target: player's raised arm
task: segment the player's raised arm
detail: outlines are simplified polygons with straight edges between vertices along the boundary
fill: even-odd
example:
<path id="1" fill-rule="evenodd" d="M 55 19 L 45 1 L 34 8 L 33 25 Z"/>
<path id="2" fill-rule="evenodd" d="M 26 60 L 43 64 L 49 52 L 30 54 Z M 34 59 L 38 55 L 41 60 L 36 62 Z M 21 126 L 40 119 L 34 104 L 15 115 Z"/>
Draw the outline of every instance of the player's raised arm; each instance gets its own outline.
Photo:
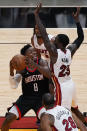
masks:
<path id="1" fill-rule="evenodd" d="M 34 26 L 33 33 L 33 34 L 31 38 L 31 43 L 34 48 L 34 36 L 35 32 L 35 28 Z"/>
<path id="2" fill-rule="evenodd" d="M 50 57 L 54 58 L 53 57 L 55 58 L 53 59 L 51 60 L 54 61 L 56 60 L 54 59 L 57 58 L 57 52 L 56 48 L 54 44 L 51 44 L 50 39 L 49 41 L 48 35 L 46 31 L 46 30 L 41 22 L 41 21 L 38 14 L 39 14 L 39 11 L 41 7 L 41 2 L 37 7 L 34 13 L 35 17 L 36 23 L 42 36 L 44 43 L 44 44 L 50 55 Z"/>
<path id="3" fill-rule="evenodd" d="M 69 46 L 68 45 L 68 49 L 70 49 L 72 57 L 76 51 L 80 46 L 84 39 L 84 35 L 83 30 L 79 21 L 79 17 L 80 9 L 78 6 L 77 11 L 76 13 L 73 13 L 73 17 L 75 21 L 77 28 L 77 34 L 78 36 L 73 43 Z"/>

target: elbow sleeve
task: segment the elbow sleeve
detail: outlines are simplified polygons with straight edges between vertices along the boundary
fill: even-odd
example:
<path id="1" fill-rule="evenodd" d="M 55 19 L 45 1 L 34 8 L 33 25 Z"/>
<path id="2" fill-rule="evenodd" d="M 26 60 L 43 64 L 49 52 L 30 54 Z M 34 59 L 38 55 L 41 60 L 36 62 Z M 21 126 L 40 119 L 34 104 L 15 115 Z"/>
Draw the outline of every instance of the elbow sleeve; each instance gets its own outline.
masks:
<path id="1" fill-rule="evenodd" d="M 9 80 L 11 88 L 16 89 L 18 86 L 20 82 L 22 77 L 21 74 L 16 74 L 13 76 L 9 76 Z"/>
<path id="2" fill-rule="evenodd" d="M 77 27 L 77 33 L 79 38 L 83 41 L 84 39 L 84 33 L 80 23 L 78 23 L 80 22 L 76 23 Z"/>
<path id="3" fill-rule="evenodd" d="M 78 37 L 76 41 L 75 40 L 75 44 L 77 45 L 77 48 L 79 48 L 84 39 L 84 33 L 82 28 L 79 22 L 75 24 L 77 25 L 77 31 Z"/>

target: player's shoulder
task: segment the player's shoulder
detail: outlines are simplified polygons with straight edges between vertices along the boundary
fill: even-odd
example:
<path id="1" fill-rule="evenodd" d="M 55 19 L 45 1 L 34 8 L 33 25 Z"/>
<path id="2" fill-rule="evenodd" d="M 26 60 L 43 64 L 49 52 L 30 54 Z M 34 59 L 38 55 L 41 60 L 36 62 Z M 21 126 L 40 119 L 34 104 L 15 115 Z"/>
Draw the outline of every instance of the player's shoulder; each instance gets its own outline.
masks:
<path id="1" fill-rule="evenodd" d="M 67 48 L 66 47 L 66 52 L 69 54 L 71 54 L 71 50 Z"/>
<path id="2" fill-rule="evenodd" d="M 74 54 L 78 48 L 77 49 L 77 45 L 73 43 L 74 44 L 71 44 L 66 48 L 69 49 L 73 56 Z"/>
<path id="3" fill-rule="evenodd" d="M 48 113 L 44 113 L 41 119 L 41 121 L 45 122 L 46 123 L 50 123 L 50 125 L 54 125 L 55 119 L 53 115 Z"/>

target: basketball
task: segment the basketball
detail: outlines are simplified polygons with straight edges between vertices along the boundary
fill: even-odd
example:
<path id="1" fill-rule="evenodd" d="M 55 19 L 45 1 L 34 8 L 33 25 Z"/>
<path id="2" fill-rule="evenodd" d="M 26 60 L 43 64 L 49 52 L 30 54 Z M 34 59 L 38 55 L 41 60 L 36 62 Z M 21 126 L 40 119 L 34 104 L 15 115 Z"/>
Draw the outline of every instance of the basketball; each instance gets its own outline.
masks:
<path id="1" fill-rule="evenodd" d="M 19 55 L 15 55 L 12 59 L 11 62 L 10 62 L 15 70 L 20 71 L 25 69 L 26 65 L 25 60 L 25 56 L 18 54 Z"/>

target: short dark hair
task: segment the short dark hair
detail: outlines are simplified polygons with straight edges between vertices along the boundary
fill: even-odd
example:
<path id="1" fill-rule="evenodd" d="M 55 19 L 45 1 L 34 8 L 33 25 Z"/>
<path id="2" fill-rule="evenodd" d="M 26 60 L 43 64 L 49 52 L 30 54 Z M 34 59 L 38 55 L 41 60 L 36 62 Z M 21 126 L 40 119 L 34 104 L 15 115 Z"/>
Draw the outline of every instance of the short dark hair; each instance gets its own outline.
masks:
<path id="1" fill-rule="evenodd" d="M 65 34 L 58 34 L 56 37 L 56 38 L 59 42 L 63 44 L 64 48 L 65 47 L 69 44 L 69 37 Z"/>
<path id="2" fill-rule="evenodd" d="M 25 45 L 20 51 L 20 54 L 25 55 L 27 49 L 33 46 L 29 45 L 31 44 L 29 44 Z"/>
<path id="3" fill-rule="evenodd" d="M 54 96 L 49 93 L 45 93 L 42 98 L 42 100 L 45 106 L 52 105 L 54 104 Z"/>

